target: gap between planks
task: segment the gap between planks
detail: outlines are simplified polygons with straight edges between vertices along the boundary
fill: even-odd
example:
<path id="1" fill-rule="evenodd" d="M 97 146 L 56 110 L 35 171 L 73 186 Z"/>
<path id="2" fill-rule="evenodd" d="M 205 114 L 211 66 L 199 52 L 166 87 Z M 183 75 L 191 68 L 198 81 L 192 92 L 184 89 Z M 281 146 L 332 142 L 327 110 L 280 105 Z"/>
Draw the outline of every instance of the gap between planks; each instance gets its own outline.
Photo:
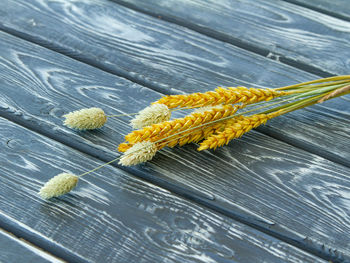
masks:
<path id="1" fill-rule="evenodd" d="M 4 247 L 0 247 L 0 251 L 2 249 L 7 251 L 0 255 L 0 259 L 11 260 L 11 262 L 16 262 L 13 260 L 16 260 L 23 262 L 24 257 L 31 262 L 47 262 L 62 263 L 67 262 L 62 259 L 57 257 L 49 252 L 40 247 L 37 246 L 32 243 L 21 237 L 22 235 L 17 236 L 12 232 L 10 232 L 0 227 L 0 242 L 6 242 L 6 240 L 10 242 L 9 246 Z"/>
<path id="2" fill-rule="evenodd" d="M 281 0 L 295 5 L 297 5 L 314 11 L 328 15 L 345 21 L 349 21 L 350 23 L 350 16 L 343 15 L 334 11 L 325 9 L 325 8 L 315 6 L 306 2 L 302 2 L 299 0 Z"/>

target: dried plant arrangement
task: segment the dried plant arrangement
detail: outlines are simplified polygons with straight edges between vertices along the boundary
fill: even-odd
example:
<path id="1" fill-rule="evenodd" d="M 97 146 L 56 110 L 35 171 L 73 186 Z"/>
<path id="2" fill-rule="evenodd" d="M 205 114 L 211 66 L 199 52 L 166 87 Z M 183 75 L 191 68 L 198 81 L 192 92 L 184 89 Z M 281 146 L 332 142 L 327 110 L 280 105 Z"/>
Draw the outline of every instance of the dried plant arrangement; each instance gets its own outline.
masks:
<path id="1" fill-rule="evenodd" d="M 118 161 L 120 165 L 127 166 L 136 165 L 151 160 L 159 150 L 165 147 L 181 146 L 190 143 L 199 143 L 198 151 L 220 147 L 227 144 L 232 140 L 239 137 L 275 117 L 341 96 L 345 95 L 350 93 L 350 75 L 346 75 L 320 79 L 274 89 L 266 89 L 239 87 L 219 87 L 213 91 L 183 95 L 169 95 L 163 97 L 138 113 L 129 123 L 135 130 L 125 136 L 125 141 L 119 144 L 118 150 L 123 154 L 111 161 L 77 176 L 72 174 L 62 173 L 52 178 L 40 189 L 39 194 L 42 198 L 47 199 L 59 196 L 69 192 L 76 186 L 80 177 L 93 172 L 111 163 Z M 106 115 L 102 109 L 96 108 L 91 108 L 75 111 L 65 115 L 64 125 L 74 129 L 83 130 L 88 130 L 100 128 L 105 124 L 108 118 L 117 117 L 121 115 Z M 171 112 L 176 110 L 191 110 L 189 114 L 184 117 L 171 120 Z"/>

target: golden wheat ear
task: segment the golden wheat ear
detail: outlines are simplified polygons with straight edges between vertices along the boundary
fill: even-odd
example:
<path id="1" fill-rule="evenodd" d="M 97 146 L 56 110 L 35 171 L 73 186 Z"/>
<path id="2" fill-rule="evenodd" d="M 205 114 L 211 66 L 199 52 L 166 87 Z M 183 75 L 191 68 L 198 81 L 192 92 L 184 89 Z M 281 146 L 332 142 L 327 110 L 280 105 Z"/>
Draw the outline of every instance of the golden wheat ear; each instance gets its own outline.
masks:
<path id="1" fill-rule="evenodd" d="M 164 122 L 143 128 L 144 129 L 134 131 L 125 136 L 125 140 L 130 143 L 134 143 L 139 142 L 146 140 L 154 142 L 162 139 L 166 140 L 168 137 L 180 132 L 185 132 L 190 129 L 206 123 L 226 117 L 234 114 L 237 110 L 244 106 L 236 106 L 226 105 L 221 107 L 217 107 L 205 112 L 201 113 L 194 113 L 182 118 Z"/>
<path id="2" fill-rule="evenodd" d="M 249 104 L 258 102 L 263 101 L 267 101 L 277 97 L 287 95 L 292 93 L 288 91 L 278 91 L 271 89 L 261 89 L 253 88 L 237 87 L 233 87 L 225 88 L 219 87 L 214 91 L 210 91 L 203 93 L 194 93 L 186 95 L 171 95 L 163 97 L 157 101 L 152 104 L 164 104 L 170 109 L 178 107 L 184 108 L 187 107 L 198 107 L 213 106 L 223 104 L 227 105 L 230 104 L 242 103 Z"/>
<path id="3" fill-rule="evenodd" d="M 200 143 L 200 147 L 196 150 L 201 151 L 207 149 L 215 149 L 229 143 L 233 139 L 241 137 L 245 133 L 249 132 L 250 130 L 259 126 L 266 123 L 268 120 L 278 116 L 282 114 L 283 110 L 282 110 L 268 114 L 256 114 L 248 117 L 242 116 L 239 118 L 233 119 L 230 125 L 229 125 L 222 131 L 220 131 L 215 134 L 208 136 L 205 140 Z"/>

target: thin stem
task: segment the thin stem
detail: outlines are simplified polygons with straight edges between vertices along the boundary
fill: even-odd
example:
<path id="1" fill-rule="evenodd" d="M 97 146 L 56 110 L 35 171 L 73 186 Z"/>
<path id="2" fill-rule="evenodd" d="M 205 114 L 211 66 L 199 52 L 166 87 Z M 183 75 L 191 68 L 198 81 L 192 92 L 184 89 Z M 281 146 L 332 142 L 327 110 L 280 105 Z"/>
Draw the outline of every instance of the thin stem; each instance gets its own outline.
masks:
<path id="1" fill-rule="evenodd" d="M 320 103 L 321 103 L 332 98 L 345 95 L 349 93 L 350 91 L 350 85 L 347 85 L 330 92 L 323 97 L 317 102 Z"/>
<path id="2" fill-rule="evenodd" d="M 120 159 L 122 157 L 120 156 L 112 160 L 97 167 L 82 174 L 78 175 L 78 177 L 81 177 L 88 174 L 93 172 L 101 168 L 114 162 Z"/>
<path id="3" fill-rule="evenodd" d="M 270 109 L 260 113 L 262 114 L 266 114 L 277 111 L 282 109 L 286 109 L 287 107 L 291 107 L 297 104 L 304 103 L 302 102 L 308 101 L 313 99 L 315 97 L 308 97 L 310 98 L 306 98 L 298 101 L 294 101 L 287 104 L 281 105 L 281 106 Z M 322 94 L 320 95 L 316 97 L 318 97 L 324 95 Z"/>
<path id="4" fill-rule="evenodd" d="M 139 113 L 128 113 L 130 114 L 126 114 L 112 115 L 106 115 L 106 117 L 119 117 L 126 116 L 135 115 Z"/>
<path id="5" fill-rule="evenodd" d="M 310 96 L 322 93 L 325 93 L 329 91 L 332 91 L 339 88 L 343 87 L 345 85 L 338 84 L 340 85 L 328 86 L 314 90 L 309 91 L 301 94 L 301 95 L 296 96 L 296 99 L 300 97 Z"/>
<path id="6" fill-rule="evenodd" d="M 345 75 L 341 76 L 338 76 L 326 78 L 320 79 L 315 80 L 302 83 L 286 86 L 279 88 L 274 89 L 276 90 L 283 90 L 295 88 L 301 87 L 307 85 L 318 83 L 328 82 L 340 80 L 349 80 L 350 82 L 350 75 Z"/>
<path id="7" fill-rule="evenodd" d="M 310 106 L 317 103 L 318 100 L 324 96 L 324 94 L 319 94 L 321 95 L 315 96 L 311 98 L 306 99 L 306 100 L 291 106 L 285 108 L 285 111 L 284 109 L 283 114 L 296 110 L 301 109 L 305 107 Z"/>

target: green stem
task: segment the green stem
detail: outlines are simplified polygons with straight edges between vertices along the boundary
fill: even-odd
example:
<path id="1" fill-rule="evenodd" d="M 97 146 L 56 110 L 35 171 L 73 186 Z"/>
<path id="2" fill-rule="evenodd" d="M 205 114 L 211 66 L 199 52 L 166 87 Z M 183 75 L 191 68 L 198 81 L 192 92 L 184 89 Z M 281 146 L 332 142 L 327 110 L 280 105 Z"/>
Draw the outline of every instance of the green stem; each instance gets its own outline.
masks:
<path id="1" fill-rule="evenodd" d="M 329 91 L 334 91 L 334 90 L 342 87 L 347 85 L 338 84 L 340 85 L 325 86 L 327 87 L 320 88 L 303 93 L 302 94 L 295 97 L 296 99 L 307 96 L 311 96 L 328 92 Z"/>
<path id="2" fill-rule="evenodd" d="M 323 97 L 324 95 L 325 94 L 320 94 L 320 95 L 309 98 L 304 101 L 299 102 L 294 105 L 288 107 L 287 106 L 283 112 L 283 114 L 296 110 L 304 108 L 308 106 L 310 106 L 317 103 L 319 99 Z"/>
<path id="3" fill-rule="evenodd" d="M 93 169 L 82 174 L 78 175 L 78 177 L 81 177 L 85 175 L 93 172 L 101 168 L 114 162 L 120 159 L 122 157 L 120 156 L 112 160 L 97 167 Z"/>
<path id="4" fill-rule="evenodd" d="M 302 83 L 300 83 L 292 85 L 279 88 L 274 89 L 276 90 L 286 90 L 290 89 L 299 88 L 308 85 L 317 83 L 321 83 L 335 81 L 341 80 L 346 81 L 350 81 L 350 75 L 344 75 L 342 76 L 338 76 L 326 78 L 320 79 L 315 80 Z M 324 84 L 319 84 L 322 85 Z M 317 87 L 316 84 L 315 86 Z M 329 86 L 329 83 L 328 84 Z"/>
<path id="5" fill-rule="evenodd" d="M 111 117 L 116 117 L 129 116 L 139 114 L 137 113 L 128 113 L 130 114 L 126 114 L 112 115 L 106 115 L 106 117 L 113 118 Z"/>

